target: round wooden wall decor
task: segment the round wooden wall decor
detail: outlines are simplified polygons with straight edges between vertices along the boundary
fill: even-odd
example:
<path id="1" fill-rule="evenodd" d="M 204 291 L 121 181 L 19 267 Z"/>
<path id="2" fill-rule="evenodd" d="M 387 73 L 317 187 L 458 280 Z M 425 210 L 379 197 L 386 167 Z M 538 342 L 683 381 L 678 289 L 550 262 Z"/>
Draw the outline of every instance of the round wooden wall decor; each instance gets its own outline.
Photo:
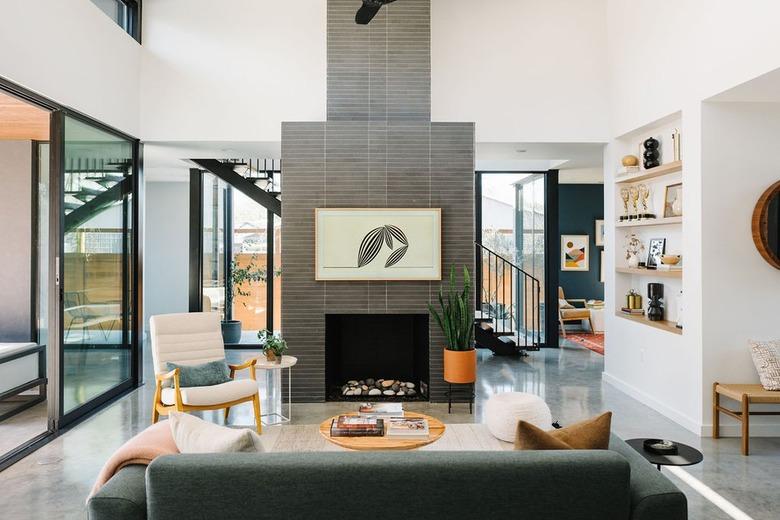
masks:
<path id="1" fill-rule="evenodd" d="M 754 209 L 752 220 L 752 234 L 754 242 L 761 256 L 775 268 L 780 269 L 780 180 L 768 188 L 759 199 Z"/>

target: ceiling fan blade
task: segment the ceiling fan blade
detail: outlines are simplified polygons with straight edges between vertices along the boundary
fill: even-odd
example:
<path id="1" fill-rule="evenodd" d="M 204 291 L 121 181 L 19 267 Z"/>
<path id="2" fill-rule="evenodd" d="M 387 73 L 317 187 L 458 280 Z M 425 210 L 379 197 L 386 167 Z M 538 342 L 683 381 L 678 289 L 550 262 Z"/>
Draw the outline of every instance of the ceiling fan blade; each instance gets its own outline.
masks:
<path id="1" fill-rule="evenodd" d="M 381 8 L 381 5 L 372 6 L 364 4 L 358 9 L 355 18 L 355 23 L 365 25 L 371 21 Z"/>

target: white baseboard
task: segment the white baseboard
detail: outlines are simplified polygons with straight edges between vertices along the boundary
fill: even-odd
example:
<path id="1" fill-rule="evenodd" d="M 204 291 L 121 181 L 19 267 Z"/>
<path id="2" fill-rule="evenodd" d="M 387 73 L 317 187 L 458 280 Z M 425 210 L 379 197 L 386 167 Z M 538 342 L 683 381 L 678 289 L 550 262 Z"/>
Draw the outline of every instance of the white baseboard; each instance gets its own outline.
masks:
<path id="1" fill-rule="evenodd" d="M 611 375 L 606 372 L 602 372 L 602 380 L 607 383 L 640 402 L 648 406 L 688 430 L 697 435 L 701 435 L 702 429 L 702 425 L 698 422 L 692 419 L 633 386 Z"/>

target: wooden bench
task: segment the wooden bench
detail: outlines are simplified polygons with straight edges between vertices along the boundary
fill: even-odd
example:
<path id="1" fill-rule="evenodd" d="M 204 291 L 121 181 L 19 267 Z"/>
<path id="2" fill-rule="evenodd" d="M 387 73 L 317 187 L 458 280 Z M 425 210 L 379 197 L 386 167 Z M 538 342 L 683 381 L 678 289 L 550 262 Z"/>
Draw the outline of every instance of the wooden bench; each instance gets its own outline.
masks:
<path id="1" fill-rule="evenodd" d="M 742 454 L 746 456 L 749 454 L 749 415 L 780 415 L 780 412 L 750 411 L 750 404 L 780 404 L 780 391 L 772 391 L 766 390 L 759 384 L 723 384 L 716 382 L 713 385 L 713 438 L 719 438 L 719 412 L 724 413 L 736 419 L 742 423 Z M 741 403 L 741 411 L 736 411 L 720 406 L 720 395 L 728 397 Z"/>

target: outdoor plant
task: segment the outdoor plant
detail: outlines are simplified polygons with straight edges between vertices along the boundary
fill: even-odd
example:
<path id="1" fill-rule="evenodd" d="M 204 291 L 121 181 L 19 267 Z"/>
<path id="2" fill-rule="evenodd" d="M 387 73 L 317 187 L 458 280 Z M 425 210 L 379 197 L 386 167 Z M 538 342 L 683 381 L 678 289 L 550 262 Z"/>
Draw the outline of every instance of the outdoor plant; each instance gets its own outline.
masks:
<path id="1" fill-rule="evenodd" d="M 267 330 L 262 330 L 258 332 L 258 337 L 263 345 L 263 351 L 268 358 L 269 353 L 273 354 L 273 357 L 280 359 L 288 349 L 288 347 L 285 340 L 278 336 Z"/>
<path id="2" fill-rule="evenodd" d="M 464 266 L 463 271 L 463 290 L 458 290 L 455 279 L 455 266 L 450 269 L 449 286 L 446 297 L 442 288 L 439 289 L 438 300 L 442 312 L 438 312 L 431 304 L 428 305 L 430 312 L 446 337 L 446 346 L 447 350 L 462 351 L 471 350 L 474 331 L 473 327 L 474 321 L 474 316 L 470 309 L 469 299 L 471 292 L 470 278 L 468 269 Z"/>
<path id="3" fill-rule="evenodd" d="M 244 288 L 244 284 L 251 283 L 264 283 L 267 279 L 267 270 L 255 264 L 256 257 L 254 254 L 247 265 L 243 267 L 239 265 L 236 260 L 232 260 L 230 266 L 230 271 L 231 275 L 228 279 L 228 285 L 226 293 L 226 300 L 227 308 L 231 308 L 235 299 L 239 296 L 250 296 L 251 292 Z M 242 305 L 246 306 L 245 301 Z"/>

